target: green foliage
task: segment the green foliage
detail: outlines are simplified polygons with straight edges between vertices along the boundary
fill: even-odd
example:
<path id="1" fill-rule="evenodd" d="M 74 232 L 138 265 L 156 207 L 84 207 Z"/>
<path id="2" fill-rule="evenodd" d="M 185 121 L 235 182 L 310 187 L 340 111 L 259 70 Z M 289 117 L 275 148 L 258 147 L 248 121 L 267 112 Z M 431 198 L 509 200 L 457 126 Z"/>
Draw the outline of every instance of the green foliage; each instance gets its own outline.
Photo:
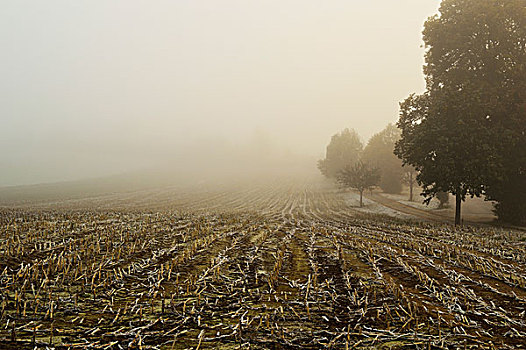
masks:
<path id="1" fill-rule="evenodd" d="M 347 167 L 354 165 L 360 158 L 363 150 L 363 145 L 357 132 L 353 129 L 346 129 L 341 132 L 332 136 L 331 141 L 326 150 L 326 158 L 318 161 L 318 167 L 323 175 L 329 178 L 336 179 L 339 173 L 340 172 Z"/>
<path id="2" fill-rule="evenodd" d="M 494 165 L 493 169 L 481 168 L 480 172 L 485 171 L 484 186 L 488 199 L 497 200 L 496 212 L 500 219 L 512 222 L 525 224 L 526 178 L 526 2 L 522 0 L 444 0 L 440 9 L 441 15 L 434 17 L 427 22 L 424 32 L 424 39 L 428 48 L 425 71 L 427 77 L 428 91 L 454 91 L 459 98 L 448 103 L 463 103 L 469 107 L 473 119 L 478 118 L 478 127 L 488 129 L 477 139 L 486 146 L 481 154 L 477 149 L 470 149 L 474 157 L 482 158 Z M 477 134 L 479 129 L 474 129 L 473 134 Z"/>
<path id="3" fill-rule="evenodd" d="M 514 175 L 512 172 L 513 167 L 508 167 L 505 176 L 505 180 L 497 181 L 491 186 L 488 189 L 488 198 L 498 200 L 494 211 L 500 220 L 518 225 L 526 225 L 526 173 L 524 169 L 517 169 L 517 171 Z"/>
<path id="4" fill-rule="evenodd" d="M 518 176 L 524 178 L 526 110 L 523 106 L 526 100 L 526 6 L 524 0 L 443 0 L 440 9 L 440 14 L 430 18 L 425 24 L 424 41 L 427 49 L 425 71 L 427 89 L 423 95 L 412 95 L 401 104 L 399 126 L 402 131 L 402 139 L 396 144 L 395 153 L 407 164 L 413 165 L 419 173 L 416 180 L 424 187 L 424 194 L 428 201 L 438 192 L 443 191 L 459 195 L 462 200 L 468 195 L 478 196 L 487 191 L 491 198 L 501 201 L 519 196 L 526 200 L 525 194 L 506 195 L 503 189 L 512 187 Z"/>
<path id="5" fill-rule="evenodd" d="M 402 189 L 402 182 L 401 184 L 403 170 L 401 160 L 394 155 L 393 152 L 395 144 L 400 138 L 400 131 L 394 124 L 388 124 L 386 128 L 380 132 L 372 136 L 369 141 L 363 152 L 362 160 L 380 169 L 381 173 L 381 178 L 379 186 L 385 193 L 400 193 Z"/>
<path id="6" fill-rule="evenodd" d="M 395 147 L 395 153 L 407 164 L 412 165 L 418 172 L 416 178 L 419 184 L 423 186 L 423 193 L 428 203 L 437 192 L 443 191 L 455 194 L 459 193 L 463 200 L 467 195 L 478 196 L 482 194 L 484 182 L 484 175 L 489 173 L 495 168 L 497 164 L 486 161 L 492 157 L 492 150 L 486 142 L 490 136 L 490 130 L 484 126 L 484 121 L 472 115 L 468 107 L 459 103 L 451 104 L 447 102 L 457 99 L 459 95 L 451 94 L 449 99 L 442 94 L 428 93 L 420 96 L 412 95 L 401 104 L 400 115 L 398 126 L 402 131 L 402 137 Z"/>

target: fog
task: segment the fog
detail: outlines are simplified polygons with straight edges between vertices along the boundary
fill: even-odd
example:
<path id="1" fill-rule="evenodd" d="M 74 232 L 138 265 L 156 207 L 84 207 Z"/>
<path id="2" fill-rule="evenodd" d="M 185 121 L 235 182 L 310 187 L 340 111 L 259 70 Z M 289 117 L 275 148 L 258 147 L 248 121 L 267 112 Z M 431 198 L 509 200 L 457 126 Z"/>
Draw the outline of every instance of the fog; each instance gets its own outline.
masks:
<path id="1" fill-rule="evenodd" d="M 424 90 L 421 32 L 425 19 L 437 11 L 439 0 L 369 1 L 339 0 L 330 1 L 288 0 L 118 1 L 17 1 L 3 1 L 0 13 L 0 186 L 56 182 L 150 171 L 185 172 L 210 176 L 276 170 L 281 172 L 307 170 L 316 172 L 316 159 L 322 158 L 331 135 L 347 127 L 354 128 L 366 139 L 397 119 L 399 102 L 412 92 Z"/>

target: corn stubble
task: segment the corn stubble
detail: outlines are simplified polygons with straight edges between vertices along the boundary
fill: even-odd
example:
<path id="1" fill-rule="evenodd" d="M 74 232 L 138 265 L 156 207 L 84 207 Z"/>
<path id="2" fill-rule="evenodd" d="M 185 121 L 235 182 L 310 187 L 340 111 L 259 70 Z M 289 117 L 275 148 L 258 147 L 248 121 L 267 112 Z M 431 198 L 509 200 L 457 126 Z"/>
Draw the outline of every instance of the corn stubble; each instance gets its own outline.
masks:
<path id="1" fill-rule="evenodd" d="M 59 349 L 204 349 L 208 348 L 287 349 L 361 349 L 381 348 L 436 349 L 517 349 L 526 345 L 526 280 L 524 232 L 492 228 L 461 229 L 433 224 L 413 224 L 360 216 L 350 210 L 338 196 L 312 187 L 288 186 L 195 196 L 159 193 L 148 198 L 133 198 L 124 207 L 121 201 L 65 203 L 52 207 L 28 206 L 0 211 L 0 348 L 25 349 L 52 347 Z"/>

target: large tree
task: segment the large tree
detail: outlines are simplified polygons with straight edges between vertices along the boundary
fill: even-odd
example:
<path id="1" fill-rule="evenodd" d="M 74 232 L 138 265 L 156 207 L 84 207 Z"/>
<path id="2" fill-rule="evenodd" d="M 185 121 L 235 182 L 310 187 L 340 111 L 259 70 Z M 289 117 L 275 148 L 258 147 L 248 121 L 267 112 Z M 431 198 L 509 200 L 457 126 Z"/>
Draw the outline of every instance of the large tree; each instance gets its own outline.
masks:
<path id="1" fill-rule="evenodd" d="M 395 144 L 400 138 L 400 131 L 394 124 L 388 124 L 385 129 L 371 137 L 363 151 L 362 160 L 379 168 L 381 172 L 381 178 L 379 186 L 385 193 L 400 193 L 402 189 L 402 176 L 403 172 L 401 160 L 393 154 Z"/>
<path id="2" fill-rule="evenodd" d="M 492 199 L 503 200 L 502 188 L 511 185 L 524 177 L 524 154 L 526 146 L 517 151 L 516 146 L 524 145 L 526 123 L 520 107 L 525 102 L 526 6 L 525 0 L 443 0 L 440 7 L 440 14 L 430 18 L 425 24 L 424 40 L 427 51 L 424 69 L 426 77 L 426 93 L 420 96 L 412 95 L 402 103 L 398 125 L 402 130 L 402 139 L 398 142 L 395 153 L 407 164 L 413 165 L 419 172 L 417 179 L 423 187 L 428 200 L 439 191 L 450 192 L 456 196 L 456 209 L 455 222 L 460 224 L 460 205 L 466 195 L 479 196 L 487 189 L 493 189 Z"/>
<path id="3" fill-rule="evenodd" d="M 437 94 L 429 95 L 412 95 L 401 104 L 400 118 L 398 125 L 402 131 L 402 139 L 396 144 L 395 153 L 403 159 L 405 164 L 411 164 L 418 172 L 416 179 L 423 188 L 423 194 L 428 202 L 439 192 L 443 191 L 452 193 L 456 198 L 455 224 L 460 224 L 461 203 L 467 195 L 480 196 L 484 188 L 484 179 L 483 175 L 489 173 L 493 163 L 486 160 L 491 154 L 490 149 L 485 142 L 488 138 L 487 129 L 479 124 L 485 122 L 474 118 L 468 110 L 463 110 L 467 105 L 459 104 L 449 105 L 450 100 L 441 94 Z M 448 96 L 452 99 L 459 96 Z"/>
<path id="4" fill-rule="evenodd" d="M 346 129 L 341 132 L 332 136 L 331 140 L 326 150 L 326 158 L 322 160 L 318 161 L 318 167 L 322 174 L 331 179 L 336 179 L 339 173 L 344 169 L 355 164 L 360 159 L 363 149 L 363 145 L 357 132 L 353 129 Z"/>
<path id="5" fill-rule="evenodd" d="M 487 120 L 486 127 L 491 128 L 491 136 L 483 143 L 489 143 L 494 152 L 486 161 L 498 164 L 498 168 L 486 178 L 485 187 L 489 199 L 498 200 L 496 211 L 500 219 L 526 224 L 526 108 L 524 108 L 526 101 L 526 0 L 449 0 L 443 2 L 440 9 L 441 15 L 430 19 L 426 25 L 424 36 L 426 41 L 435 43 L 428 51 L 426 72 L 431 90 L 443 87 L 455 87 L 471 97 L 470 107 L 476 115 Z"/>

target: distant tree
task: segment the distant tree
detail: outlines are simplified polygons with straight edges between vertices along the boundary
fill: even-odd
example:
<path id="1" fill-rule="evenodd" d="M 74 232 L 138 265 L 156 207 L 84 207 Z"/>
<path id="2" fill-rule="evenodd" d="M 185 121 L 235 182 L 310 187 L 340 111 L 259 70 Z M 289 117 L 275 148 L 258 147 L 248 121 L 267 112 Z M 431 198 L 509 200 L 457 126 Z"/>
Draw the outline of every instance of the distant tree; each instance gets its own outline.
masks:
<path id="1" fill-rule="evenodd" d="M 385 129 L 371 137 L 363 151 L 362 160 L 367 163 L 379 168 L 381 172 L 381 178 L 379 186 L 384 192 L 397 194 L 401 192 L 402 188 L 402 176 L 403 172 L 402 165 L 402 161 L 393 153 L 395 144 L 400 138 L 400 131 L 394 124 L 388 124 Z"/>
<path id="2" fill-rule="evenodd" d="M 328 163 L 329 162 L 325 159 L 319 159 L 317 163 L 317 168 L 318 168 L 324 177 L 330 178 L 328 168 L 329 168 Z"/>
<path id="3" fill-rule="evenodd" d="M 407 165 L 403 167 L 403 172 L 402 179 L 403 183 L 409 186 L 409 201 L 413 201 L 414 193 L 414 187 L 416 183 L 417 183 L 416 178 L 417 173 L 415 168 L 413 166 Z"/>
<path id="4" fill-rule="evenodd" d="M 353 188 L 359 191 L 360 195 L 360 207 L 363 207 L 363 192 L 366 190 L 378 185 L 381 177 L 380 174 L 380 170 L 377 168 L 371 167 L 365 163 L 359 161 L 352 166 L 348 166 L 339 173 L 337 180 L 342 186 L 347 187 Z"/>
<path id="5" fill-rule="evenodd" d="M 442 192 L 437 192 L 436 197 L 439 201 L 439 207 L 437 208 L 442 209 L 448 207 L 449 203 L 449 194 L 446 192 L 444 192 L 440 191 Z"/>
<path id="6" fill-rule="evenodd" d="M 363 145 L 357 132 L 353 129 L 346 129 L 341 132 L 332 136 L 331 140 L 326 150 L 326 158 L 318 161 L 318 167 L 322 174 L 327 177 L 332 179 L 336 179 L 340 171 L 341 171 L 347 167 L 354 165 L 360 158 L 363 150 Z"/>

